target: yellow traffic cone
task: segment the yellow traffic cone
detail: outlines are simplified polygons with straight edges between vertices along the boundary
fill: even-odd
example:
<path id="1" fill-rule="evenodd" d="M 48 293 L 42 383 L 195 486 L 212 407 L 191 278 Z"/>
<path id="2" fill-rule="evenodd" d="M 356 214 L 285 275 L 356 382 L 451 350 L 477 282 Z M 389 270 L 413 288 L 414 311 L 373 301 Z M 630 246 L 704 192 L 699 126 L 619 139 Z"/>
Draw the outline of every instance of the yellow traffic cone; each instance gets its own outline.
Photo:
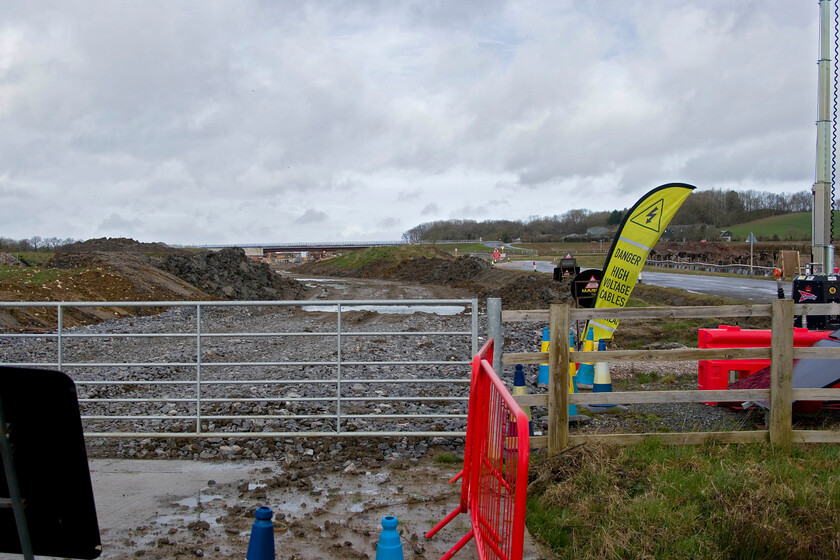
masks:
<path id="1" fill-rule="evenodd" d="M 581 363 L 578 370 L 576 381 L 578 385 L 592 386 L 594 382 L 594 363 Z M 583 351 L 590 351 L 594 350 L 593 331 L 592 326 L 587 329 L 586 337 L 583 346 Z"/>

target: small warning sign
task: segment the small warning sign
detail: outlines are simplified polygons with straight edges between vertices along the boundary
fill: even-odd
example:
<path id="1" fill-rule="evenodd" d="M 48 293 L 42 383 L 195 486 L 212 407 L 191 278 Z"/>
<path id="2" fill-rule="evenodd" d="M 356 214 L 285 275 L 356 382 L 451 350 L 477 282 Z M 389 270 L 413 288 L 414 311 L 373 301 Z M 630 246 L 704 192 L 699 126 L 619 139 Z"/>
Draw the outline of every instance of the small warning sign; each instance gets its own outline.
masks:
<path id="1" fill-rule="evenodd" d="M 581 272 L 575 276 L 572 282 L 571 289 L 573 299 L 577 302 L 580 307 L 593 307 L 603 275 L 603 271 L 596 269 L 589 269 Z"/>
<path id="2" fill-rule="evenodd" d="M 573 259 L 571 252 L 567 252 L 563 258 L 566 259 Z"/>

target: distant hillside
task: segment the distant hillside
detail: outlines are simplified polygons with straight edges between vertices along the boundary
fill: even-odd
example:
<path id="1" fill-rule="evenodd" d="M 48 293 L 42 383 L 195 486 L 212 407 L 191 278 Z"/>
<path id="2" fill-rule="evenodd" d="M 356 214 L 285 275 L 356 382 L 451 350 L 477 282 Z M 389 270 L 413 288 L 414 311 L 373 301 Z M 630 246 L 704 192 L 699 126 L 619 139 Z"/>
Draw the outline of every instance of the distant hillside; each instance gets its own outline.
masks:
<path id="1" fill-rule="evenodd" d="M 456 219 L 422 223 L 403 233 L 403 241 L 407 243 L 426 243 L 448 240 L 466 240 L 477 241 L 481 239 L 498 240 L 507 244 L 512 242 L 539 243 L 562 241 L 572 239 L 599 240 L 609 231 L 614 231 L 626 216 L 628 208 L 596 211 L 581 208 L 567 209 L 567 204 L 574 204 L 575 200 L 565 200 L 558 204 L 542 205 L 540 209 L 559 211 L 565 209 L 562 213 L 549 216 L 534 215 L 525 220 L 495 219 L 481 221 Z M 807 191 L 792 193 L 776 193 L 714 189 L 693 192 L 683 203 L 670 222 L 676 237 L 696 242 L 717 235 L 718 230 L 731 229 L 731 225 L 769 217 L 809 211 L 813 196 Z M 784 236 L 774 231 L 768 235 L 778 234 L 781 241 Z"/>
<path id="2" fill-rule="evenodd" d="M 806 241 L 811 239 L 811 212 L 800 212 L 773 216 L 736 225 L 725 228 L 733 233 L 733 241 L 745 241 L 751 231 L 759 240 L 764 241 L 778 240 L 783 241 Z M 837 239 L 840 232 L 840 212 L 834 211 L 833 239 Z"/>

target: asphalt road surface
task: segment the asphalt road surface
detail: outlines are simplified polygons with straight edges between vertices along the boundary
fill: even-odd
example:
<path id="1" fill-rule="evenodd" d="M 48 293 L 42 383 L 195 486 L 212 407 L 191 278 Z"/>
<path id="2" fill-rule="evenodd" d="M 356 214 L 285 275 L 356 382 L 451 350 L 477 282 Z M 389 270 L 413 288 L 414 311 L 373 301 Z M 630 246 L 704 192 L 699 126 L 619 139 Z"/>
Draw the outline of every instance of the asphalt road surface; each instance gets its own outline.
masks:
<path id="1" fill-rule="evenodd" d="M 642 282 L 658 286 L 684 289 L 690 292 L 727 297 L 735 299 L 757 303 L 767 303 L 777 298 L 777 289 L 775 281 L 764 279 L 730 277 L 662 272 L 650 272 L 644 271 L 642 275 Z M 556 265 L 549 261 L 512 261 L 495 265 L 504 268 L 523 270 L 533 270 L 544 273 L 552 274 Z M 787 282 L 784 286 L 786 296 L 790 297 L 791 284 Z"/>
<path id="2" fill-rule="evenodd" d="M 777 298 L 777 286 L 775 281 L 763 279 L 697 275 L 646 271 L 642 273 L 643 282 L 657 286 L 679 288 L 692 292 L 725 297 L 758 303 L 767 303 Z M 786 296 L 790 297 L 791 284 L 784 285 Z"/>

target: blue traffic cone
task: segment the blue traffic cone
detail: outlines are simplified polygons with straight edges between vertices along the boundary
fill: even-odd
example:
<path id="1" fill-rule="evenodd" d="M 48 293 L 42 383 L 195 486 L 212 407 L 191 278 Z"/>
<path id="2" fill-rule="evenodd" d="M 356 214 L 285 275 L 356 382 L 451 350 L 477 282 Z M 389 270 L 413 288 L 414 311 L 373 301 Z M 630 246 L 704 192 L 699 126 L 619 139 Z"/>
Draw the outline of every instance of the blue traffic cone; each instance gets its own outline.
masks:
<path id="1" fill-rule="evenodd" d="M 526 395 L 528 394 L 526 385 L 523 365 L 519 364 L 515 364 L 514 384 L 512 394 L 515 395 Z M 530 406 L 523 406 L 522 408 L 528 419 L 529 425 L 529 435 L 533 437 L 533 424 Z"/>
<path id="2" fill-rule="evenodd" d="M 271 519 L 273 514 L 271 509 L 267 507 L 261 506 L 256 509 L 255 514 L 256 519 L 253 524 L 246 556 L 246 560 L 275 560 L 274 528 Z"/>
<path id="3" fill-rule="evenodd" d="M 578 370 L 576 381 L 578 385 L 593 385 L 594 381 L 594 363 L 581 363 Z M 590 351 L 594 350 L 593 329 L 588 327 L 582 350 L 585 351 Z"/>
<path id="4" fill-rule="evenodd" d="M 398 519 L 394 516 L 387 516 L 382 519 L 381 523 L 383 528 L 377 545 L 376 560 L 404 560 L 402 545 L 399 534 L 396 530 L 398 523 Z"/>
<path id="5" fill-rule="evenodd" d="M 549 367 L 548 362 L 539 366 L 538 384 L 548 385 L 549 381 Z M 549 328 L 544 326 L 540 352 L 549 352 Z"/>
<path id="6" fill-rule="evenodd" d="M 604 392 L 612 392 L 612 388 L 611 379 L 609 371 L 609 362 L 596 362 L 594 368 L 594 372 L 593 393 Z M 605 339 L 599 339 L 598 351 L 605 351 L 606 349 Z M 604 407 L 610 407 L 616 405 L 608 404 L 597 404 L 591 406 Z"/>

